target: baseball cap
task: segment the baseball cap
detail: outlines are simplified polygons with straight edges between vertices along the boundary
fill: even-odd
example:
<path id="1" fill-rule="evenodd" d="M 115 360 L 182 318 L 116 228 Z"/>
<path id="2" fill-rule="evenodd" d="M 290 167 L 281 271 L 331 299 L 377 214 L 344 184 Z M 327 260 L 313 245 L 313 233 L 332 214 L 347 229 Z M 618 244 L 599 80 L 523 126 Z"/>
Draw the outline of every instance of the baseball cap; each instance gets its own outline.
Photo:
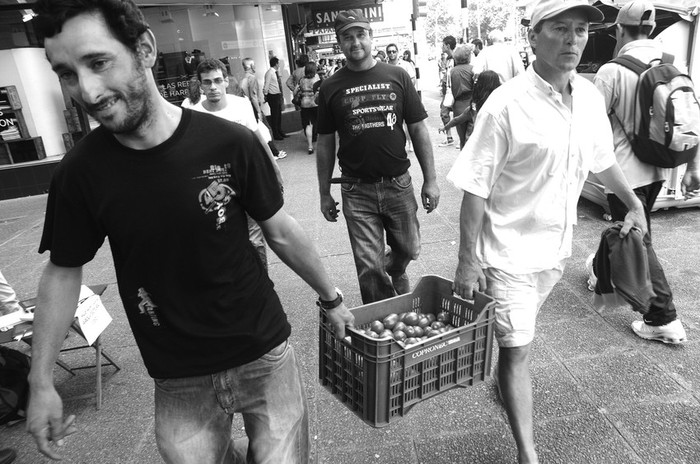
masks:
<path id="1" fill-rule="evenodd" d="M 339 12 L 335 19 L 334 26 L 337 35 L 338 35 L 353 27 L 360 27 L 370 31 L 371 29 L 369 21 L 358 8 Z"/>
<path id="2" fill-rule="evenodd" d="M 650 26 L 655 27 L 655 9 L 653 5 L 650 1 L 642 0 L 635 0 L 623 5 L 617 16 L 615 23 L 617 24 L 629 26 Z"/>
<path id="3" fill-rule="evenodd" d="M 533 27 L 541 21 L 554 17 L 568 10 L 576 8 L 582 10 L 587 14 L 589 22 L 602 22 L 604 18 L 604 14 L 597 8 L 592 6 L 585 0 L 538 0 L 534 6 L 530 18 L 530 26 Z"/>

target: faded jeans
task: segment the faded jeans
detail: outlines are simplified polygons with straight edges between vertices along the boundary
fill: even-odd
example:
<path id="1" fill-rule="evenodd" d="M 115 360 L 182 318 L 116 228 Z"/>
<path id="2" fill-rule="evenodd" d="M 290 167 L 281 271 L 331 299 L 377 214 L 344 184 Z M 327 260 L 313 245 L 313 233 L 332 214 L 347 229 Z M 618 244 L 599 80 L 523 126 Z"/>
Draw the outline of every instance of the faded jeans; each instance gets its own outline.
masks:
<path id="1" fill-rule="evenodd" d="M 669 285 L 662 267 L 652 246 L 650 213 L 664 182 L 660 181 L 638 188 L 633 191 L 643 204 L 648 228 L 648 232 L 643 239 L 647 252 L 652 288 L 656 296 L 651 302 L 649 313 L 644 315 L 644 321 L 651 326 L 660 326 L 671 322 L 677 318 L 676 308 L 673 302 L 672 292 Z M 608 194 L 607 198 L 613 221 L 623 221 L 628 209 L 620 199 L 612 194 Z"/>
<path id="2" fill-rule="evenodd" d="M 410 261 L 417 259 L 420 251 L 420 236 L 417 215 L 418 204 L 415 197 L 410 174 L 407 172 L 399 176 L 375 183 L 341 183 L 343 211 L 346 220 L 360 287 L 363 304 L 366 304 L 410 292 L 410 287 L 406 269 Z M 387 244 L 392 248 L 387 257 L 385 253 L 385 232 Z"/>
<path id="3" fill-rule="evenodd" d="M 155 379 L 155 429 L 157 446 L 165 462 L 175 464 L 281 464 L 308 464 L 309 457 L 308 413 L 304 389 L 293 349 L 286 341 L 255 361 L 211 375 L 172 379 Z M 231 437 L 232 417 L 234 413 L 242 413 L 248 442 L 236 440 L 235 445 Z"/>

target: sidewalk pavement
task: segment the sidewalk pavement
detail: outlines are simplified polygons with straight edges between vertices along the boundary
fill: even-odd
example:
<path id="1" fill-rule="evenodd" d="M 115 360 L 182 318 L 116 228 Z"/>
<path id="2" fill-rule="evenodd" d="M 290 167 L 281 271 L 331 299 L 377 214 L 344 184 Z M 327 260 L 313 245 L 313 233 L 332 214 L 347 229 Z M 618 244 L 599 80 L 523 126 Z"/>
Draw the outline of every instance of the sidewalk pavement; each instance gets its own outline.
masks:
<path id="1" fill-rule="evenodd" d="M 657 211 L 652 217 L 655 248 L 664 266 L 690 341 L 680 347 L 639 340 L 629 327 L 637 315 L 625 307 L 596 311 L 586 286 L 585 257 L 596 248 L 602 230 L 607 226 L 600 207 L 581 199 L 573 251 L 563 278 L 541 310 L 532 354 L 535 436 L 541 462 L 566 464 L 613 463 L 700 463 L 700 272 L 696 266 L 700 259 L 700 209 Z M 515 446 L 491 379 L 474 387 L 453 389 L 420 403 L 386 428 L 375 429 L 366 425 L 318 384 L 317 312 L 314 292 L 270 252 L 270 272 L 293 327 L 292 341 L 301 364 L 309 402 L 313 463 L 353 464 L 378 463 L 416 464 L 477 463 L 516 463 Z M 56 366 L 55 378 L 67 414 L 75 414 L 78 433 L 66 440 L 64 462 L 94 464 L 161 463 L 154 441 L 152 383 L 143 366 L 120 303 L 109 248 L 104 245 L 93 262 L 85 267 L 84 282 L 110 284 L 102 299 L 114 319 L 102 337 L 105 348 L 122 369 L 106 368 L 102 410 L 95 410 L 94 369 L 80 370 L 74 378 Z M 286 207 L 315 242 L 332 279 L 344 292 L 349 308 L 360 304 L 359 291 L 344 220 L 328 224 L 320 214 L 314 156 L 308 156 L 301 131 L 278 143 L 290 156 L 278 162 L 286 180 Z M 408 269 L 413 284 L 423 275 L 434 274 L 453 278 L 458 248 L 460 193 L 444 180 L 459 151 L 452 147 L 436 148 L 444 136 L 436 133 L 439 125 L 437 91 L 423 91 L 442 195 L 438 209 L 429 215 L 419 210 L 423 253 Z M 23 299 L 34 295 L 46 256 L 37 254 L 46 195 L 0 202 L 0 268 Z M 11 446 L 18 450 L 17 464 L 45 463 L 21 424 L 0 429 L 0 448 Z M 88 349 L 61 355 L 69 365 L 87 364 L 95 359 Z M 410 154 L 416 193 L 420 192 L 422 177 L 414 154 Z M 241 419 L 234 418 L 234 437 L 243 436 Z M 340 201 L 339 186 L 332 187 L 333 196 Z"/>

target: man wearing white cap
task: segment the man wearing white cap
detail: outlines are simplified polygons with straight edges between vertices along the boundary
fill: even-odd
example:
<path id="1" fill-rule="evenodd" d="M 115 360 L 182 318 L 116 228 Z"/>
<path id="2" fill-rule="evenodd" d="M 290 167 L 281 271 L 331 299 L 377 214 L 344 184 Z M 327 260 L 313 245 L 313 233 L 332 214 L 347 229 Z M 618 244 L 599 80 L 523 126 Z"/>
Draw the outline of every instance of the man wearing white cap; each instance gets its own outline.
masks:
<path id="1" fill-rule="evenodd" d="M 677 316 L 671 290 L 661 265 L 651 245 L 650 213 L 666 177 L 670 171 L 642 162 L 634 153 L 628 135 L 634 134 L 636 94 L 639 77 L 637 73 L 618 63 L 611 62 L 601 67 L 594 79 L 595 85 L 603 94 L 613 131 L 616 158 L 629 183 L 645 207 L 645 211 L 649 232 L 644 238 L 646 245 L 653 291 L 656 295 L 644 319 L 632 322 L 632 329 L 641 338 L 675 344 L 687 341 L 686 331 Z M 662 59 L 663 53 L 660 42 L 648 39 L 655 27 L 655 8 L 650 1 L 636 0 L 624 5 L 620 10 L 615 22 L 618 56 L 624 55 L 639 60 L 643 66 Z M 700 179 L 697 160 L 689 163 L 683 181 L 684 192 L 697 190 Z M 618 221 L 626 212 L 625 205 L 612 193 L 606 192 L 613 221 Z"/>
<path id="2" fill-rule="evenodd" d="M 603 99 L 593 85 L 575 72 L 588 38 L 589 22 L 602 22 L 603 14 L 584 0 L 540 0 L 533 7 L 528 38 L 536 59 L 526 72 L 508 81 L 492 93 L 477 116 L 474 131 L 447 177 L 464 192 L 461 210 L 461 238 L 453 290 L 464 298 L 471 298 L 475 289 L 484 290 L 497 300 L 495 331 L 499 347 L 498 378 L 501 394 L 517 446 L 519 463 L 538 463 L 533 432 L 531 379 L 529 372 L 529 354 L 534 335 L 537 312 L 562 275 L 566 258 L 571 255 L 573 227 L 577 217 L 577 201 L 589 171 L 594 171 L 630 208 L 620 235 L 625 236 L 634 226 L 646 231 L 643 207 L 632 191 L 615 161 L 610 127 L 606 120 Z"/>

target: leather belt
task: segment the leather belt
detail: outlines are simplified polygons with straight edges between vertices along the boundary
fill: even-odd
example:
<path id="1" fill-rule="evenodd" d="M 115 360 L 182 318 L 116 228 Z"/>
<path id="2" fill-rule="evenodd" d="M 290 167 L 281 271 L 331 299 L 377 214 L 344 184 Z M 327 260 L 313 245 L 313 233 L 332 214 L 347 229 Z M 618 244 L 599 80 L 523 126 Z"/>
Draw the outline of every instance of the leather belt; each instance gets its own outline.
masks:
<path id="1" fill-rule="evenodd" d="M 371 178 L 366 178 L 348 177 L 344 176 L 337 178 L 331 178 L 328 183 L 335 184 L 340 184 L 344 183 L 355 184 L 373 184 L 386 182 L 390 182 L 406 173 L 403 173 L 396 176 L 387 176 Z"/>

